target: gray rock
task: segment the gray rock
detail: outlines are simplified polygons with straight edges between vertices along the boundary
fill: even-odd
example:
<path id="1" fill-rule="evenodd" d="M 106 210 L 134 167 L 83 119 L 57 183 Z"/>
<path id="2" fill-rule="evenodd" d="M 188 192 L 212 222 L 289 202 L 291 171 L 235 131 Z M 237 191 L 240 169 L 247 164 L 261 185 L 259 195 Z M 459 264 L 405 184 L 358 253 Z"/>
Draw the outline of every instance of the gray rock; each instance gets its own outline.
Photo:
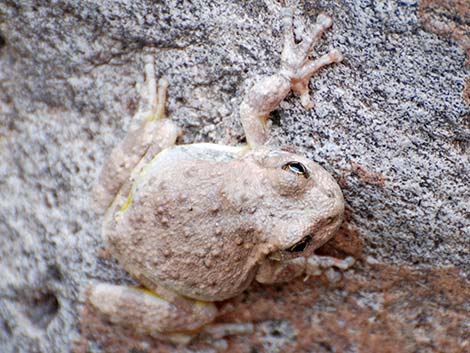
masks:
<path id="1" fill-rule="evenodd" d="M 171 83 L 168 112 L 185 130 L 182 142 L 204 141 L 234 144 L 244 141 L 237 110 L 244 92 L 259 75 L 273 73 L 278 66 L 280 49 L 280 7 L 272 1 L 158 1 L 78 1 L 4 0 L 0 2 L 0 192 L 3 201 L 0 210 L 0 345 L 2 352 L 67 352 L 81 338 L 78 327 L 88 285 L 96 281 L 127 282 L 131 279 L 116 263 L 101 256 L 100 219 L 90 208 L 89 192 L 111 148 L 123 137 L 138 102 L 138 91 L 143 79 L 142 53 L 152 51 L 157 59 L 159 75 L 166 74 Z M 333 16 L 335 25 L 317 49 L 320 54 L 335 46 L 345 52 L 345 62 L 322 71 L 311 83 L 316 107 L 310 111 L 302 110 L 299 99 L 291 95 L 273 115 L 273 137 L 279 144 L 292 145 L 322 165 L 341 181 L 349 211 L 349 227 L 356 229 L 364 243 L 364 255 L 392 266 L 406 265 L 416 270 L 454 265 L 466 281 L 470 275 L 470 111 L 462 97 L 469 70 L 464 67 L 465 55 L 457 45 L 426 31 L 420 24 L 417 1 L 348 1 L 340 3 L 320 1 L 297 3 L 296 12 L 311 24 L 321 10 Z M 101 351 L 91 344 L 89 351 Z"/>

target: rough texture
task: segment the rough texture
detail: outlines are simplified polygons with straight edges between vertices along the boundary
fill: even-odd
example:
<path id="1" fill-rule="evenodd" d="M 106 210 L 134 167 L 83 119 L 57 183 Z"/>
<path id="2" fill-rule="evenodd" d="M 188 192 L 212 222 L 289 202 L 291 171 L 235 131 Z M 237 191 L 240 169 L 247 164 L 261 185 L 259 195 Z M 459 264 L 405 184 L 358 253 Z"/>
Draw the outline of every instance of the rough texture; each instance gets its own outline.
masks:
<path id="1" fill-rule="evenodd" d="M 363 264 L 353 272 L 349 272 L 338 286 L 332 286 L 317 278 L 274 286 L 253 285 L 252 289 L 232 300 L 223 303 L 219 308 L 222 313 L 218 322 L 258 322 L 253 336 L 238 336 L 230 339 L 230 352 L 372 352 L 470 352 L 470 344 L 468 338 L 470 309 L 468 305 L 469 288 L 462 280 L 457 271 L 448 269 L 416 271 L 408 267 L 395 268 L 381 264 Z M 129 330 L 104 325 L 97 317 L 95 313 L 87 308 L 83 313 L 84 320 L 83 333 L 88 340 L 83 340 L 74 352 L 85 352 L 91 341 L 110 352 L 131 352 L 133 348 L 147 352 L 182 352 L 169 345 L 160 344 L 149 337 L 137 337 Z M 215 352 L 203 342 L 196 342 L 185 352 Z"/>
<path id="2" fill-rule="evenodd" d="M 338 46 L 347 57 L 341 64 L 323 71 L 311 84 L 316 105 L 310 112 L 302 109 L 298 97 L 291 96 L 273 116 L 275 141 L 291 145 L 328 169 L 340 182 L 347 202 L 349 219 L 338 238 L 322 250 L 331 254 L 351 254 L 379 265 L 359 264 L 336 289 L 315 278 L 282 286 L 253 286 L 242 295 L 221 305 L 223 314 L 218 321 L 255 322 L 255 335 L 228 339 L 232 351 L 352 352 L 391 351 L 416 352 L 470 352 L 469 288 L 470 284 L 470 141 L 469 84 L 464 51 L 468 51 L 468 8 L 463 1 L 423 1 L 296 1 L 296 11 L 311 23 L 321 10 L 331 14 L 335 23 L 319 53 Z M 153 52 L 158 59 L 159 75 L 165 73 L 171 82 L 168 110 L 184 129 L 183 142 L 204 141 L 234 144 L 244 140 L 237 112 L 243 93 L 258 74 L 272 73 L 277 66 L 281 46 L 279 5 L 273 1 L 161 1 L 63 1 L 1 0 L 0 7 L 0 192 L 3 202 L 0 211 L 0 346 L 2 352 L 67 352 L 71 350 L 99 352 L 183 351 L 177 348 L 130 334 L 97 319 L 85 304 L 87 287 L 95 281 L 126 283 L 131 278 L 101 251 L 100 220 L 89 207 L 89 190 L 112 147 L 122 138 L 138 101 L 137 93 L 143 77 L 142 52 Z M 439 23 L 452 24 L 458 30 L 439 32 Z M 185 351 L 194 352 L 203 350 L 196 344 Z"/>

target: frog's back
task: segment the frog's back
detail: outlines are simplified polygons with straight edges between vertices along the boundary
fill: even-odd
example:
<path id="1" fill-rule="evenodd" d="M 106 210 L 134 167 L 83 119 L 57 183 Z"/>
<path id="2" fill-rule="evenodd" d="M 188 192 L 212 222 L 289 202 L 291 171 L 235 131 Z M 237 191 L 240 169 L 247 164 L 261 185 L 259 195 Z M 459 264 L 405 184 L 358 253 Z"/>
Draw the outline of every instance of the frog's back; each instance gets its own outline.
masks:
<path id="1" fill-rule="evenodd" d="M 236 240 L 247 233 L 241 218 L 240 208 L 227 198 L 228 194 L 226 188 L 236 173 L 240 171 L 239 160 L 244 151 L 244 147 L 234 147 L 203 143 L 204 144 L 180 145 L 166 149 L 153 158 L 143 169 L 135 180 L 126 206 L 115 213 L 114 220 L 105 231 L 114 254 L 129 272 L 138 278 L 145 277 L 148 281 L 162 285 L 188 297 L 205 300 L 220 300 L 236 295 L 250 283 L 254 275 L 255 257 L 250 255 L 253 249 L 236 244 Z M 225 286 L 220 286 L 221 277 L 230 279 Z M 254 235 L 249 234 L 247 241 Z"/>
<path id="2" fill-rule="evenodd" d="M 198 144 L 177 145 L 167 148 L 155 156 L 148 164 L 145 168 L 151 168 L 158 167 L 159 165 L 171 163 L 177 161 L 201 160 L 219 162 L 227 162 L 239 158 L 245 149 L 243 146 L 231 146 L 206 143 L 196 143 Z"/>

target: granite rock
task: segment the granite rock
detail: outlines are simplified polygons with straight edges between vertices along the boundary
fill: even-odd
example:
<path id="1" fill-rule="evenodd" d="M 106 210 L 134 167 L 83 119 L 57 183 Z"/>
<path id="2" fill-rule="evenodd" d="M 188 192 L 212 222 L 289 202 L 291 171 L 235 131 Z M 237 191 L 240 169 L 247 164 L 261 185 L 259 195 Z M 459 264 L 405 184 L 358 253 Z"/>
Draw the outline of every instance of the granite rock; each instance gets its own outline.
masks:
<path id="1" fill-rule="evenodd" d="M 470 38 L 468 13 L 452 13 L 451 1 L 420 2 L 416 1 L 289 1 L 297 16 L 312 24 L 319 11 L 332 15 L 335 24 L 317 49 L 320 54 L 335 46 L 345 53 L 345 61 L 322 71 L 311 83 L 315 109 L 303 111 L 298 98 L 292 95 L 272 114 L 274 142 L 292 146 L 321 164 L 340 181 L 347 203 L 348 219 L 337 238 L 322 251 L 337 255 L 353 254 L 359 261 L 357 268 L 346 275 L 343 287 L 331 287 L 320 279 L 269 288 L 255 284 L 242 298 L 222 304 L 221 321 L 235 319 L 231 310 L 240 314 L 238 319 L 258 322 L 254 336 L 228 339 L 233 351 L 249 352 L 286 351 L 327 352 L 333 350 L 371 352 L 392 335 L 403 352 L 439 351 L 448 346 L 470 352 L 470 304 L 466 290 L 470 285 L 470 70 L 465 64 Z M 94 282 L 132 283 L 131 277 L 103 253 L 99 218 L 90 207 L 90 189 L 113 146 L 123 137 L 136 108 L 143 77 L 143 53 L 155 53 L 159 75 L 165 74 L 171 83 L 167 113 L 185 129 L 181 143 L 208 141 L 229 144 L 242 143 L 244 138 L 237 112 L 243 94 L 259 75 L 273 73 L 278 66 L 281 47 L 280 8 L 278 1 L 195 1 L 1 0 L 0 5 L 0 209 L 0 351 L 5 352 L 76 352 L 181 351 L 176 347 L 122 336 L 111 338 L 116 331 L 94 321 L 86 306 L 86 289 Z M 368 331 L 384 314 L 393 325 L 375 327 L 384 334 L 371 343 Z M 356 325 L 339 339 L 331 323 Z M 387 307 L 389 291 L 410 299 Z M 260 314 L 246 314 L 247 303 L 256 307 Z M 447 320 L 440 310 L 448 310 L 456 320 Z M 270 302 L 271 316 L 260 309 Z M 421 323 L 436 320 L 432 330 Z M 93 332 L 108 337 L 101 342 Z M 190 346 L 186 352 L 204 351 Z M 291 299 L 297 306 L 284 306 Z M 455 27 L 459 36 L 449 35 Z M 401 315 L 412 321 L 398 320 Z M 292 313 L 306 313 L 293 318 Z"/>

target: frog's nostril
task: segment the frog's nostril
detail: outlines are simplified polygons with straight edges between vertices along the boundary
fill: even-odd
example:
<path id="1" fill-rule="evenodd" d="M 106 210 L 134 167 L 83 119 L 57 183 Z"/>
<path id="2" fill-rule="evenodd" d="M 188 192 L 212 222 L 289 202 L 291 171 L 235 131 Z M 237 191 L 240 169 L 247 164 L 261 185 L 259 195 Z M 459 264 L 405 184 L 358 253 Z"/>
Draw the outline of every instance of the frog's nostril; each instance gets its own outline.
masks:
<path id="1" fill-rule="evenodd" d="M 335 194 L 333 190 L 329 189 L 327 190 L 326 191 L 326 196 L 331 199 L 335 197 Z"/>
<path id="2" fill-rule="evenodd" d="M 330 224 L 334 223 L 337 219 L 337 217 L 335 216 L 331 216 L 327 218 L 325 223 L 329 225 Z"/>

